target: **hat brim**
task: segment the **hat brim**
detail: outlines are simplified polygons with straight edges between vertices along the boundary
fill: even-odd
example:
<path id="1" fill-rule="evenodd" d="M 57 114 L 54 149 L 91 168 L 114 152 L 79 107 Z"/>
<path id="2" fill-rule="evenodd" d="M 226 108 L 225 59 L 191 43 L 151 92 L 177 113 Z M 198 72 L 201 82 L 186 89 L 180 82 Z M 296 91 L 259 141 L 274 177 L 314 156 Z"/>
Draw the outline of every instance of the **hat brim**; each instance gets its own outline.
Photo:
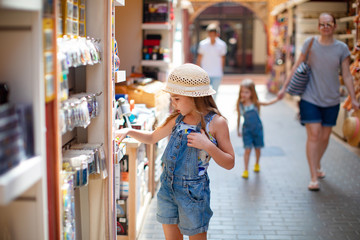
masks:
<path id="1" fill-rule="evenodd" d="M 170 88 L 165 86 L 162 90 L 168 93 L 191 97 L 201 97 L 214 95 L 216 92 L 213 88 L 209 87 L 207 90 L 193 91 L 187 91 L 184 89 L 176 89 Z"/>

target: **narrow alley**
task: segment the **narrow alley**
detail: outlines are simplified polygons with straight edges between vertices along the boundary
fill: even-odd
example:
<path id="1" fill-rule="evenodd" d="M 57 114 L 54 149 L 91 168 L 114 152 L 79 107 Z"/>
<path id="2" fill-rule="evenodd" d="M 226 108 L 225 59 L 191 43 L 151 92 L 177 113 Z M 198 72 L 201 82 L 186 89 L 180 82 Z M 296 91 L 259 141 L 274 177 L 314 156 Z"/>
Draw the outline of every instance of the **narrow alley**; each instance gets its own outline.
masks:
<path id="1" fill-rule="evenodd" d="M 321 182 L 321 190 L 317 192 L 308 191 L 309 173 L 305 151 L 306 131 L 295 118 L 296 110 L 290 103 L 284 100 L 270 106 L 262 107 L 261 116 L 264 125 L 265 143 L 260 162 L 261 169 L 260 173 L 249 172 L 249 177 L 246 181 L 241 176 L 243 169 L 243 155 L 242 140 L 236 135 L 236 118 L 235 105 L 239 89 L 238 85 L 233 85 L 233 81 L 226 81 L 231 84 L 224 84 L 220 86 L 217 102 L 221 112 L 228 119 L 232 141 L 236 154 L 236 163 L 234 169 L 228 171 L 221 168 L 214 163 L 210 165 L 209 172 L 211 183 L 211 202 L 214 213 L 208 232 L 208 239 L 215 240 L 242 239 L 256 239 L 327 240 L 360 239 L 360 175 L 360 153 L 346 146 L 337 137 L 332 136 L 323 160 L 323 166 L 326 172 L 326 177 Z M 156 221 L 156 196 L 152 201 L 140 235 L 140 240 L 159 240 L 164 239 L 161 225 Z M 257 88 L 260 99 L 270 99 L 275 96 L 268 93 L 265 86 L 260 84 Z M 250 171 L 254 164 L 255 158 L 252 153 L 250 161 Z"/>

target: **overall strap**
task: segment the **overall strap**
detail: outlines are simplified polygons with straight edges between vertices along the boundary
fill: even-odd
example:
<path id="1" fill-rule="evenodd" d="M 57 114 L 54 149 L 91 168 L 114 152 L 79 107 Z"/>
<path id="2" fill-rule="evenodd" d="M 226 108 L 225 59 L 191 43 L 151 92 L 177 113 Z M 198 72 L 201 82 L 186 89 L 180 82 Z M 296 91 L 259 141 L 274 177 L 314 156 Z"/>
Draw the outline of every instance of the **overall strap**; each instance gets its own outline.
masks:
<path id="1" fill-rule="evenodd" d="M 244 107 L 242 103 L 239 103 L 240 110 L 240 114 L 242 115 L 246 112 L 245 111 Z"/>
<path id="2" fill-rule="evenodd" d="M 172 128 L 172 132 L 175 130 L 178 125 L 184 118 L 184 116 L 180 114 L 179 114 L 177 118 L 176 119 L 174 127 Z"/>
<path id="3" fill-rule="evenodd" d="M 176 124 L 180 123 L 184 118 L 183 114 L 182 116 L 180 113 L 176 119 Z"/>
<path id="4" fill-rule="evenodd" d="M 208 133 L 209 131 L 209 127 L 210 123 L 213 119 L 216 114 L 215 112 L 210 112 L 204 117 L 206 125 L 206 126 L 205 128 Z"/>

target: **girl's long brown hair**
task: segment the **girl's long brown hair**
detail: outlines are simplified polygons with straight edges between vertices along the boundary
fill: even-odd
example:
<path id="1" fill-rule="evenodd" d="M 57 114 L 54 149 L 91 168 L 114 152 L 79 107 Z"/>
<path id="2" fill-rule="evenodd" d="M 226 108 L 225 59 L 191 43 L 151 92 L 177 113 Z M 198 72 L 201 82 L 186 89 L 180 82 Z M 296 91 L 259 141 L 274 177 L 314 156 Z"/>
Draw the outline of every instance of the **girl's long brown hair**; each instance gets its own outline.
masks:
<path id="1" fill-rule="evenodd" d="M 216 114 L 223 117 L 219 110 L 218 109 L 216 104 L 212 96 L 206 96 L 202 97 L 192 97 L 194 101 L 196 109 L 201 115 L 201 128 L 203 129 L 207 136 L 209 136 L 208 135 L 205 128 L 206 125 L 203 112 L 204 113 L 211 112 L 217 113 Z M 160 127 L 164 126 L 171 120 L 179 115 L 178 111 L 173 111 L 167 118 L 164 122 Z"/>
<path id="2" fill-rule="evenodd" d="M 251 97 L 250 97 L 253 104 L 257 107 L 259 113 L 260 111 L 260 106 L 258 98 L 256 91 L 254 82 L 250 79 L 245 79 L 241 82 L 240 87 L 239 94 L 237 102 L 236 109 L 239 115 L 240 113 L 240 103 L 242 103 L 241 98 L 241 92 L 243 88 L 245 88 L 249 89 L 251 93 Z"/>

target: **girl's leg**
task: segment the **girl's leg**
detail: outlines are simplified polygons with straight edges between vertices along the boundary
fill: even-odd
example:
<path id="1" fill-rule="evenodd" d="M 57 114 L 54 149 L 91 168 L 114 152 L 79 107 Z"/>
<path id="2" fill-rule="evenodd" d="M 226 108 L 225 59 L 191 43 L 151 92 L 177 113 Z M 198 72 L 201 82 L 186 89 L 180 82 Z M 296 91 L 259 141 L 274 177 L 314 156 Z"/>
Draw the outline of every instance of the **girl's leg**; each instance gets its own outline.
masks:
<path id="1" fill-rule="evenodd" d="M 163 230 L 165 235 L 165 239 L 168 240 L 183 240 L 183 236 L 180 231 L 177 224 L 163 224 Z"/>
<path id="2" fill-rule="evenodd" d="M 243 178 L 247 179 L 249 175 L 248 173 L 249 157 L 250 159 L 251 148 L 245 148 L 244 157 L 245 170 L 244 171 L 242 175 Z"/>
<path id="3" fill-rule="evenodd" d="M 251 148 L 245 148 L 244 157 L 245 170 L 247 171 L 248 169 L 249 162 L 251 150 Z"/>
<path id="4" fill-rule="evenodd" d="M 261 154 L 261 148 L 255 148 L 256 160 L 256 164 L 259 164 L 259 162 Z"/>
<path id="5" fill-rule="evenodd" d="M 192 236 L 189 236 L 189 240 L 206 240 L 207 238 L 207 234 L 205 231 L 204 233 L 200 233 Z"/>
<path id="6" fill-rule="evenodd" d="M 261 154 L 261 148 L 255 148 L 256 160 L 256 162 L 254 166 L 254 170 L 255 172 L 259 172 L 260 170 L 259 162 Z"/>

